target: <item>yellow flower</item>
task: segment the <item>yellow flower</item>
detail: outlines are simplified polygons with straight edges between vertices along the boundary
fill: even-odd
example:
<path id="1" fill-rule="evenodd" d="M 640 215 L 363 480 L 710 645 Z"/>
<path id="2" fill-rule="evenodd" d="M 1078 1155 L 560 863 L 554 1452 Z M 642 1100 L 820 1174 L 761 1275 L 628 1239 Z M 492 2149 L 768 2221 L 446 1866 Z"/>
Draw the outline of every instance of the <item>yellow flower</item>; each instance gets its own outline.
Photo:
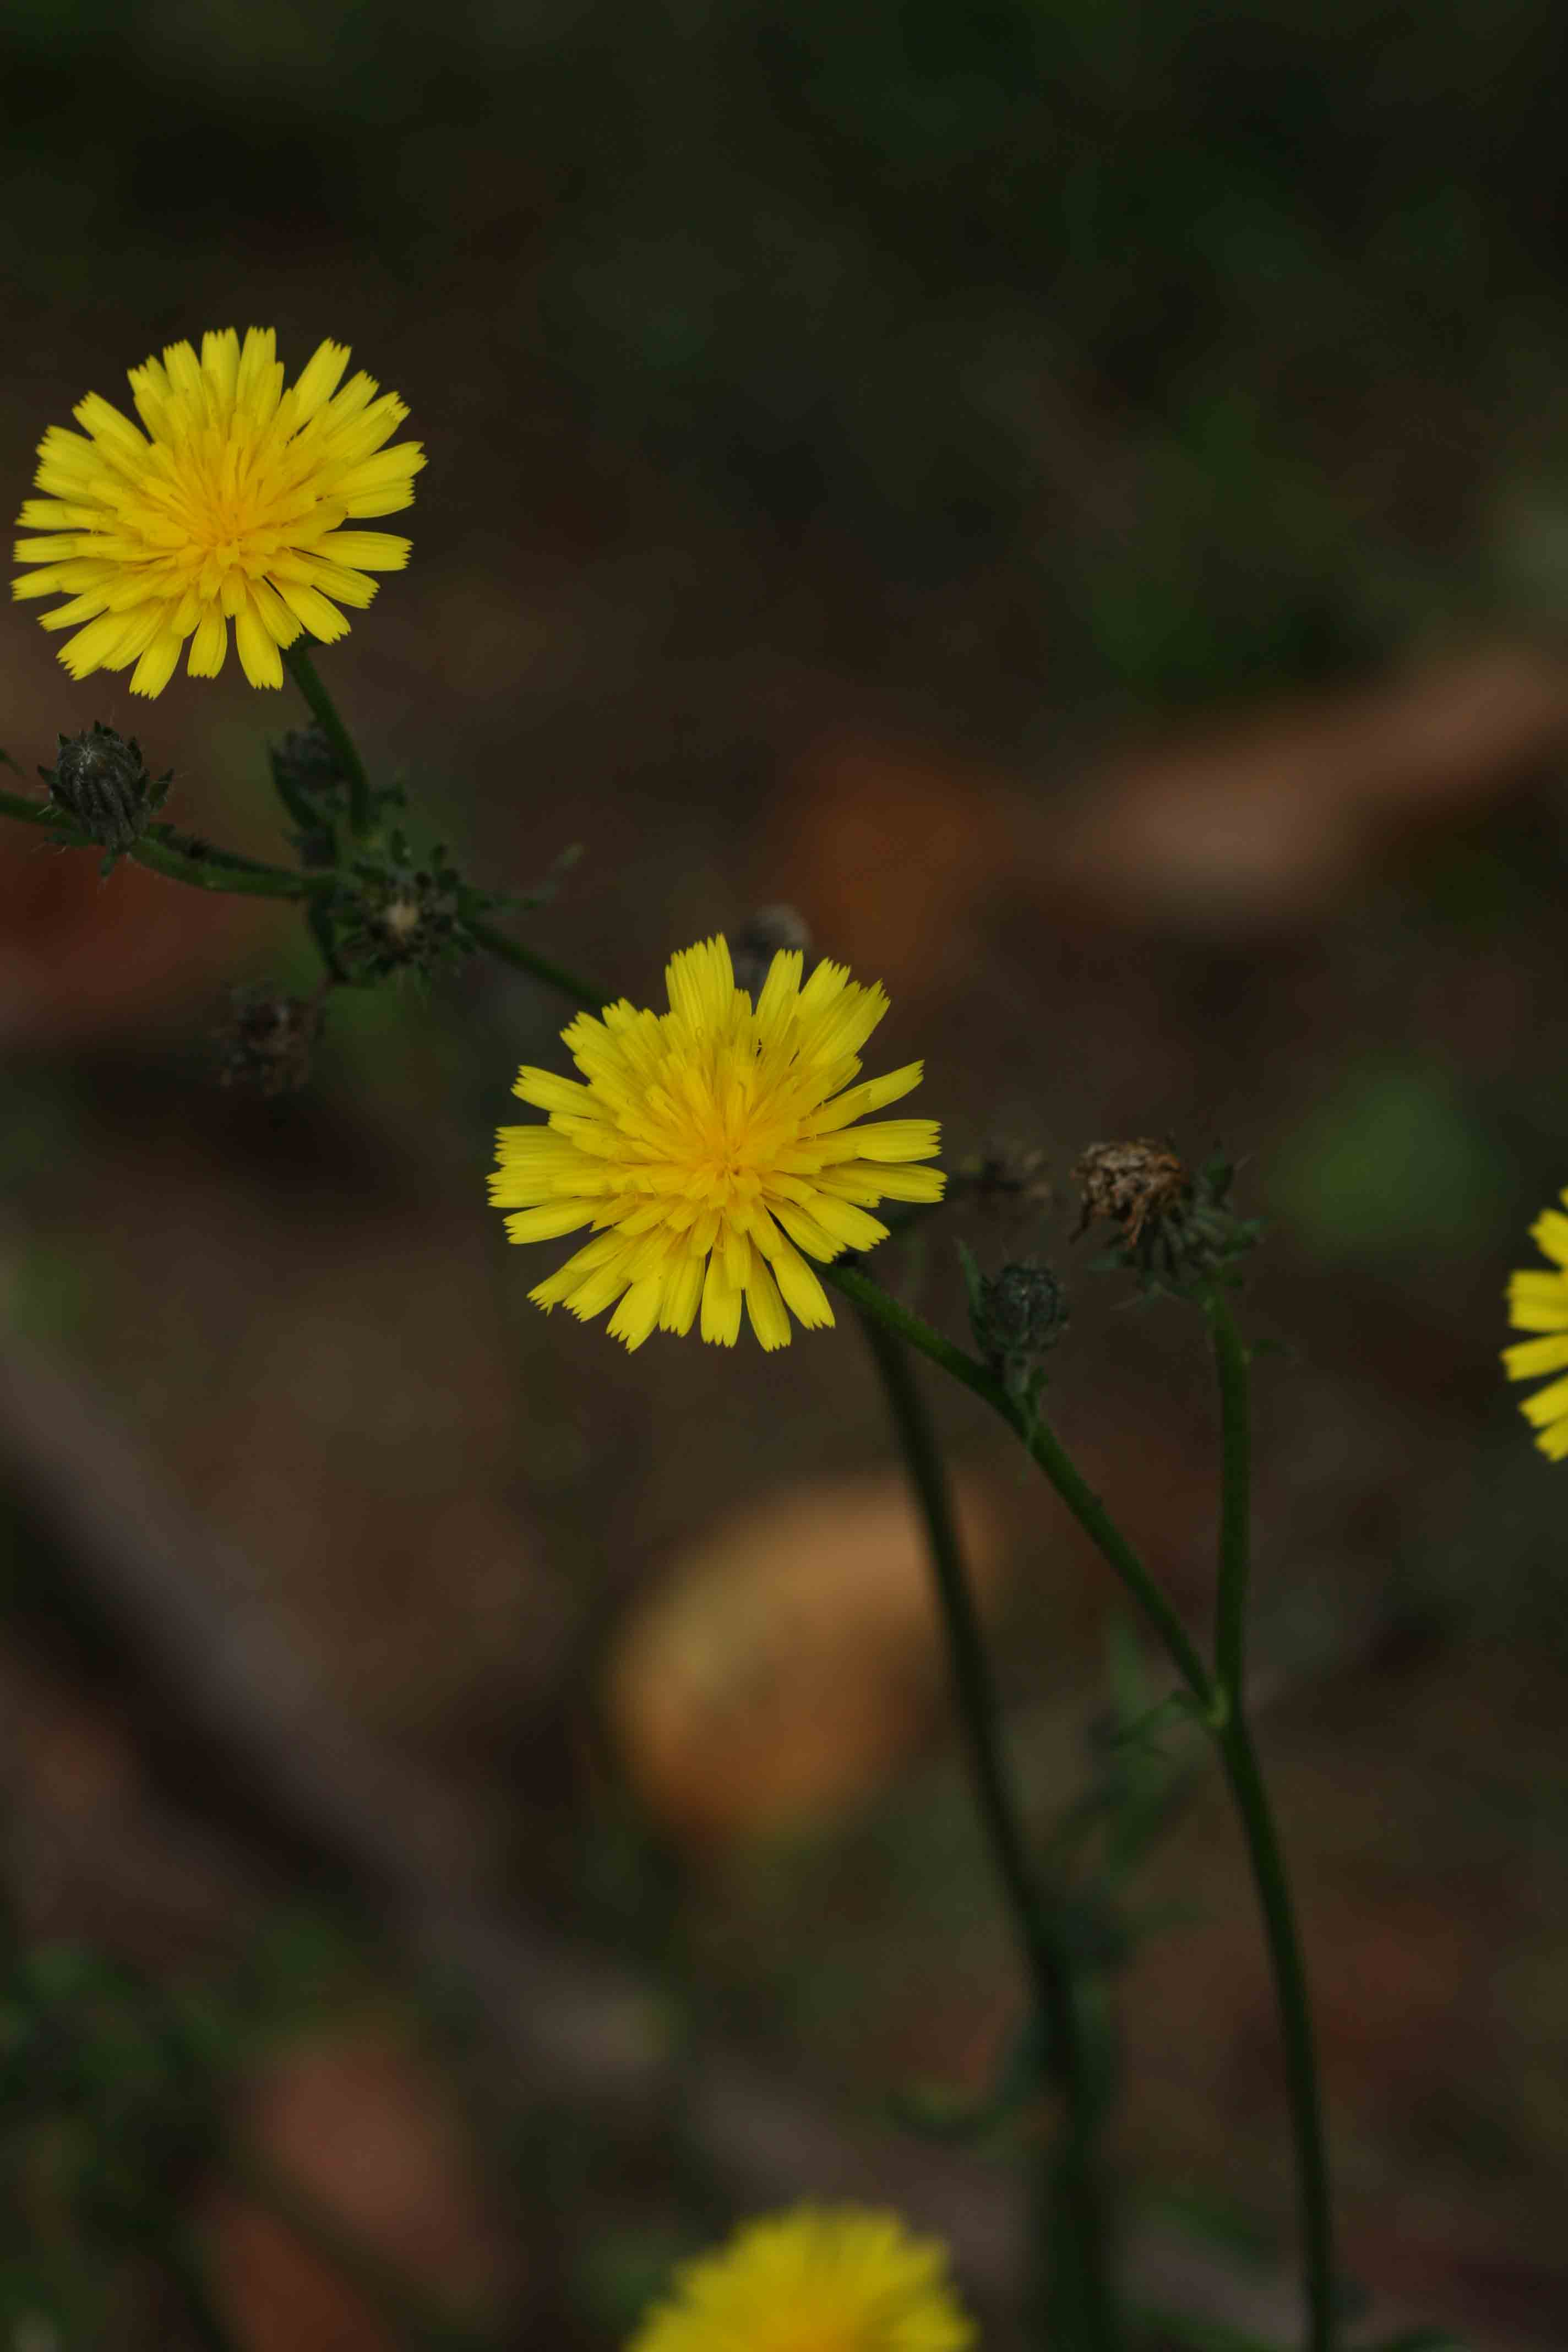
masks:
<path id="1" fill-rule="evenodd" d="M 1545 1256 L 1552 1261 L 1552 1270 L 1520 1270 L 1510 1275 L 1508 1297 L 1510 1320 L 1516 1329 L 1546 1335 L 1505 1349 L 1502 1360 L 1510 1379 L 1524 1379 L 1545 1373 L 1568 1371 L 1568 1218 L 1560 1210 L 1547 1209 L 1531 1228 L 1531 1235 Z M 1536 1429 L 1536 1444 L 1553 1461 L 1568 1456 L 1568 1378 L 1559 1378 L 1523 1400 L 1521 1410 Z M 1567 1190 L 1560 1197 L 1568 1207 Z"/>
<path id="2" fill-rule="evenodd" d="M 921 1063 L 854 1087 L 860 1050 L 889 1007 L 882 987 L 852 982 L 845 967 L 821 961 L 803 988 L 800 952 L 776 953 L 756 1003 L 735 984 L 728 944 L 719 937 L 676 954 L 667 968 L 669 1012 L 637 1011 L 626 1000 L 578 1017 L 562 1034 L 586 1084 L 523 1066 L 513 1091 L 549 1114 L 547 1124 L 501 1129 L 490 1194 L 516 1243 L 547 1240 L 587 1225 L 597 1234 L 529 1295 L 546 1310 L 560 1303 L 585 1320 L 619 1300 L 608 1329 L 634 1349 L 657 1328 L 685 1334 L 699 1314 L 704 1340 L 734 1344 L 744 1302 L 755 1335 L 766 1350 L 790 1342 L 790 1311 L 807 1328 L 833 1324 L 832 1307 L 804 1252 L 822 1262 L 876 1244 L 889 1230 L 867 1212 L 884 1198 L 932 1202 L 945 1187 L 941 1170 L 912 1166 L 940 1148 L 937 1122 L 910 1118 L 851 1126 L 920 1083 Z"/>
<path id="3" fill-rule="evenodd" d="M 90 394 L 73 411 L 83 433 L 50 426 L 40 445 L 36 486 L 48 495 L 25 502 L 18 525 L 47 535 L 16 541 L 16 561 L 43 567 L 13 582 L 16 599 L 64 593 L 69 601 L 40 618 L 45 629 L 76 629 L 59 656 L 74 677 L 136 664 L 131 691 L 155 697 L 168 682 L 187 637 L 191 677 L 216 677 L 224 664 L 231 619 L 244 675 L 257 688 L 282 685 L 280 653 L 305 628 L 323 643 L 340 638 L 350 626 L 337 604 L 366 607 L 376 592 L 369 572 L 402 569 L 410 543 L 392 534 L 342 530 L 346 520 L 389 515 L 413 503 L 412 477 L 426 462 L 416 442 L 383 447 L 408 410 L 362 372 L 340 389 L 349 348 L 324 341 L 289 392 L 272 330 L 248 329 L 242 345 L 234 329 L 205 334 L 200 362 L 189 342 L 175 343 L 128 373 L 145 434 L 100 394 Z"/>
<path id="4" fill-rule="evenodd" d="M 675 2295 L 647 2315 L 627 2352 L 963 2352 L 975 2341 L 975 2331 L 948 2288 L 946 2254 L 939 2243 L 913 2239 L 896 2217 L 878 2212 L 805 2209 L 744 2226 L 723 2251 L 685 2267 L 677 2274 Z"/>

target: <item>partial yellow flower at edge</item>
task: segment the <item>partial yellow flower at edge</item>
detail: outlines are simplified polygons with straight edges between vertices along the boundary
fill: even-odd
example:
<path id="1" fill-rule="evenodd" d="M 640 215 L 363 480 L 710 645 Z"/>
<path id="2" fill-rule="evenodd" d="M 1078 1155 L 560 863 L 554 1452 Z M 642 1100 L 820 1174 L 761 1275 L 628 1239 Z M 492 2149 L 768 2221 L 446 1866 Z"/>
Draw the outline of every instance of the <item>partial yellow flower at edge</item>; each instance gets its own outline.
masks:
<path id="1" fill-rule="evenodd" d="M 205 333 L 199 361 L 190 342 L 177 342 L 128 373 L 142 430 L 103 397 L 90 393 L 73 412 L 82 432 L 50 426 L 40 445 L 36 487 L 47 495 L 25 502 L 17 524 L 46 535 L 17 541 L 15 560 L 38 567 L 12 582 L 17 600 L 63 593 L 68 601 L 40 617 L 46 630 L 74 629 L 58 656 L 74 677 L 134 666 L 131 691 L 155 697 L 169 681 L 187 639 L 191 677 L 216 677 L 226 659 L 230 621 L 245 677 L 257 688 L 282 686 L 281 651 L 305 629 L 323 643 L 343 636 L 350 625 L 340 606 L 367 607 L 377 591 L 371 572 L 403 569 L 410 542 L 389 533 L 343 530 L 345 522 L 395 513 L 413 503 L 413 477 L 426 462 L 417 442 L 384 446 L 409 412 L 363 372 L 342 384 L 349 347 L 324 341 L 288 391 L 272 330 L 247 329 L 243 344 L 234 329 Z"/>
<path id="2" fill-rule="evenodd" d="M 833 1324 L 833 1309 L 812 1265 L 885 1240 L 889 1229 L 869 1213 L 883 1199 L 934 1202 L 946 1185 L 942 1171 L 921 1165 L 939 1150 L 940 1129 L 931 1118 L 856 1123 L 914 1088 L 923 1073 L 920 1062 L 858 1085 L 859 1052 L 889 1008 L 881 985 L 852 982 L 846 966 L 820 961 L 805 983 L 799 951 L 776 954 L 755 1003 L 735 984 L 728 942 L 716 937 L 674 955 L 667 969 L 668 1012 L 637 1010 L 626 1000 L 576 1018 L 562 1034 L 584 1082 L 525 1066 L 513 1092 L 548 1114 L 546 1123 L 500 1129 L 489 1194 L 517 1244 L 549 1240 L 588 1226 L 595 1235 L 529 1294 L 544 1309 L 562 1304 L 585 1320 L 614 1306 L 609 1332 L 635 1349 L 657 1328 L 730 1345 L 738 1339 L 743 1307 L 764 1350 L 790 1343 L 793 1316 L 807 1328 Z"/>
<path id="3" fill-rule="evenodd" d="M 1531 1229 L 1532 1236 L 1552 1267 L 1520 1271 L 1510 1275 L 1508 1296 L 1510 1321 L 1516 1329 L 1541 1335 L 1504 1349 L 1502 1360 L 1510 1379 L 1525 1379 L 1551 1373 L 1568 1374 L 1568 1214 L 1548 1208 Z M 1535 1428 L 1535 1444 L 1552 1461 L 1568 1457 L 1568 1377 L 1559 1377 L 1522 1400 L 1521 1410 Z M 1568 1190 L 1560 1196 L 1568 1208 Z"/>
<path id="4" fill-rule="evenodd" d="M 723 2250 L 679 2271 L 672 2296 L 647 2315 L 626 2352 L 967 2352 L 977 2336 L 949 2286 L 945 2250 L 936 2242 L 915 2239 L 895 2215 L 855 2209 L 805 2209 L 744 2225 Z"/>

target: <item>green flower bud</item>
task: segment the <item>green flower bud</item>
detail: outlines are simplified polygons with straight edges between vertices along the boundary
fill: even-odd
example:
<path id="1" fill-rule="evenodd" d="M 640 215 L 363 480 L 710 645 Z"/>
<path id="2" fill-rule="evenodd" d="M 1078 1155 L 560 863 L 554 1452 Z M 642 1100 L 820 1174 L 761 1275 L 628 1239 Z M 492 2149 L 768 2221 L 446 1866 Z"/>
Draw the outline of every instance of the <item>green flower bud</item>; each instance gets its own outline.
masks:
<path id="1" fill-rule="evenodd" d="M 994 1276 L 982 1275 L 968 1249 L 961 1246 L 973 1335 L 983 1359 L 1013 1396 L 1031 1399 L 1043 1382 L 1043 1359 L 1065 1331 L 1069 1318 L 1062 1285 L 1047 1267 L 1031 1259 L 1008 1264 Z"/>
<path id="2" fill-rule="evenodd" d="M 92 841 L 107 848 L 105 871 L 142 835 L 165 798 L 173 770 L 155 782 L 148 772 L 136 739 L 125 739 L 103 722 L 97 722 L 73 738 L 59 734 L 56 766 L 38 771 L 49 788 L 49 804 Z"/>

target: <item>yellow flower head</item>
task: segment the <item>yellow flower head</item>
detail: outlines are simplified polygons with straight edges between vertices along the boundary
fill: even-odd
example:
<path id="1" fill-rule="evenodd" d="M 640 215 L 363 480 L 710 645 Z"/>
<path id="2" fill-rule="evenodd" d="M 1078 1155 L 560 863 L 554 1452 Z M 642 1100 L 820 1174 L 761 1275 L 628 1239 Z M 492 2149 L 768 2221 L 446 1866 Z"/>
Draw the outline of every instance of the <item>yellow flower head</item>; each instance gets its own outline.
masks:
<path id="1" fill-rule="evenodd" d="M 515 1243 L 544 1241 L 589 1225 L 596 1235 L 529 1295 L 546 1310 L 560 1303 L 585 1320 L 619 1300 L 608 1329 L 634 1349 L 657 1328 L 685 1334 L 700 1312 L 702 1339 L 731 1346 L 739 1335 L 742 1305 L 764 1349 L 790 1342 L 790 1311 L 807 1328 L 833 1324 L 832 1307 L 805 1254 L 822 1262 L 886 1239 L 887 1228 L 867 1212 L 884 1198 L 932 1202 L 945 1187 L 941 1170 L 915 1166 L 940 1148 L 936 1121 L 908 1119 L 851 1125 L 919 1084 L 921 1063 L 854 1087 L 860 1050 L 889 1007 L 883 989 L 851 982 L 846 967 L 821 961 L 803 987 L 800 952 L 776 953 L 756 1003 L 735 984 L 728 943 L 718 937 L 677 954 L 668 965 L 668 1012 L 637 1011 L 626 1000 L 578 1017 L 562 1033 L 585 1084 L 524 1066 L 513 1091 L 549 1114 L 547 1124 L 501 1129 L 490 1192 Z"/>
<path id="2" fill-rule="evenodd" d="M 1551 1270 L 1523 1270 L 1510 1275 L 1508 1297 L 1510 1320 L 1514 1328 L 1544 1335 L 1504 1349 L 1503 1361 L 1510 1379 L 1523 1379 L 1547 1373 L 1568 1371 L 1568 1218 L 1560 1210 L 1547 1209 L 1531 1227 L 1531 1236 L 1552 1265 Z M 1536 1430 L 1536 1444 L 1553 1461 L 1568 1456 L 1568 1378 L 1558 1378 L 1522 1401 L 1522 1411 Z M 1560 1197 L 1568 1207 L 1567 1190 Z"/>
<path id="3" fill-rule="evenodd" d="M 722 2252 L 689 2265 L 677 2274 L 675 2295 L 647 2316 L 627 2352 L 963 2352 L 975 2341 L 975 2331 L 949 2290 L 945 2252 L 938 2242 L 917 2240 L 889 2213 L 806 2209 L 744 2226 Z"/>
<path id="4" fill-rule="evenodd" d="M 323 643 L 341 637 L 350 626 L 338 604 L 364 608 L 376 592 L 369 572 L 402 569 L 410 543 L 391 534 L 342 530 L 346 520 L 389 515 L 413 503 L 412 478 L 426 461 L 416 442 L 383 447 L 408 410 L 362 372 L 342 385 L 349 348 L 324 341 L 288 392 L 271 329 L 206 332 L 199 362 L 190 342 L 175 343 L 128 373 L 144 433 L 103 397 L 90 393 L 73 412 L 83 432 L 51 426 L 40 445 L 36 486 L 47 495 L 24 503 L 18 524 L 47 535 L 16 541 L 16 561 L 43 567 L 13 581 L 16 599 L 63 593 L 69 601 L 40 617 L 45 629 L 76 629 L 59 656 L 74 677 L 135 666 L 131 691 L 155 697 L 168 682 L 187 637 L 191 677 L 216 677 L 225 661 L 230 619 L 246 677 L 257 688 L 282 685 L 280 653 L 305 628 Z"/>

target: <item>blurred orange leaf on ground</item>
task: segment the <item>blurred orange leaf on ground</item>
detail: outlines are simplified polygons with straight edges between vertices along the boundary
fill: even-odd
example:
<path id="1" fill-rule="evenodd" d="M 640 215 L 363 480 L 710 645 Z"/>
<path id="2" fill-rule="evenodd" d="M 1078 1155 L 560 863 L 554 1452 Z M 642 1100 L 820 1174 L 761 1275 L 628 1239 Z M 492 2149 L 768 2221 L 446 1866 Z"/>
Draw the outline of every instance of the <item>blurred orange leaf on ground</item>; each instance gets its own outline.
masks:
<path id="1" fill-rule="evenodd" d="M 511 2285 L 511 2255 L 503 2250 L 477 2184 L 470 2147 L 443 2085 L 393 2033 L 362 2027 L 294 2049 L 279 2057 L 254 2084 L 238 2124 L 241 2145 L 253 2147 L 270 2173 L 333 2229 L 456 2315 L 493 2311 Z M 226 2307 L 233 2312 L 247 2352 L 390 2352 L 403 2340 L 338 2262 L 266 2200 L 226 2189 L 211 2200 L 207 2219 Z"/>
<path id="2" fill-rule="evenodd" d="M 923 1537 L 901 1477 L 889 1474 L 813 1481 L 724 1523 L 674 1565 L 628 1615 L 608 1665 L 609 1710 L 628 1769 L 644 1801 L 668 1827 L 700 1843 L 817 1825 L 868 1800 L 922 1735 L 942 1670 L 940 1640 Z M 972 1475 L 958 1481 L 958 1508 L 982 1601 L 994 1601 L 1002 1575 L 1002 1547 L 995 1513 L 981 1483 Z"/>

